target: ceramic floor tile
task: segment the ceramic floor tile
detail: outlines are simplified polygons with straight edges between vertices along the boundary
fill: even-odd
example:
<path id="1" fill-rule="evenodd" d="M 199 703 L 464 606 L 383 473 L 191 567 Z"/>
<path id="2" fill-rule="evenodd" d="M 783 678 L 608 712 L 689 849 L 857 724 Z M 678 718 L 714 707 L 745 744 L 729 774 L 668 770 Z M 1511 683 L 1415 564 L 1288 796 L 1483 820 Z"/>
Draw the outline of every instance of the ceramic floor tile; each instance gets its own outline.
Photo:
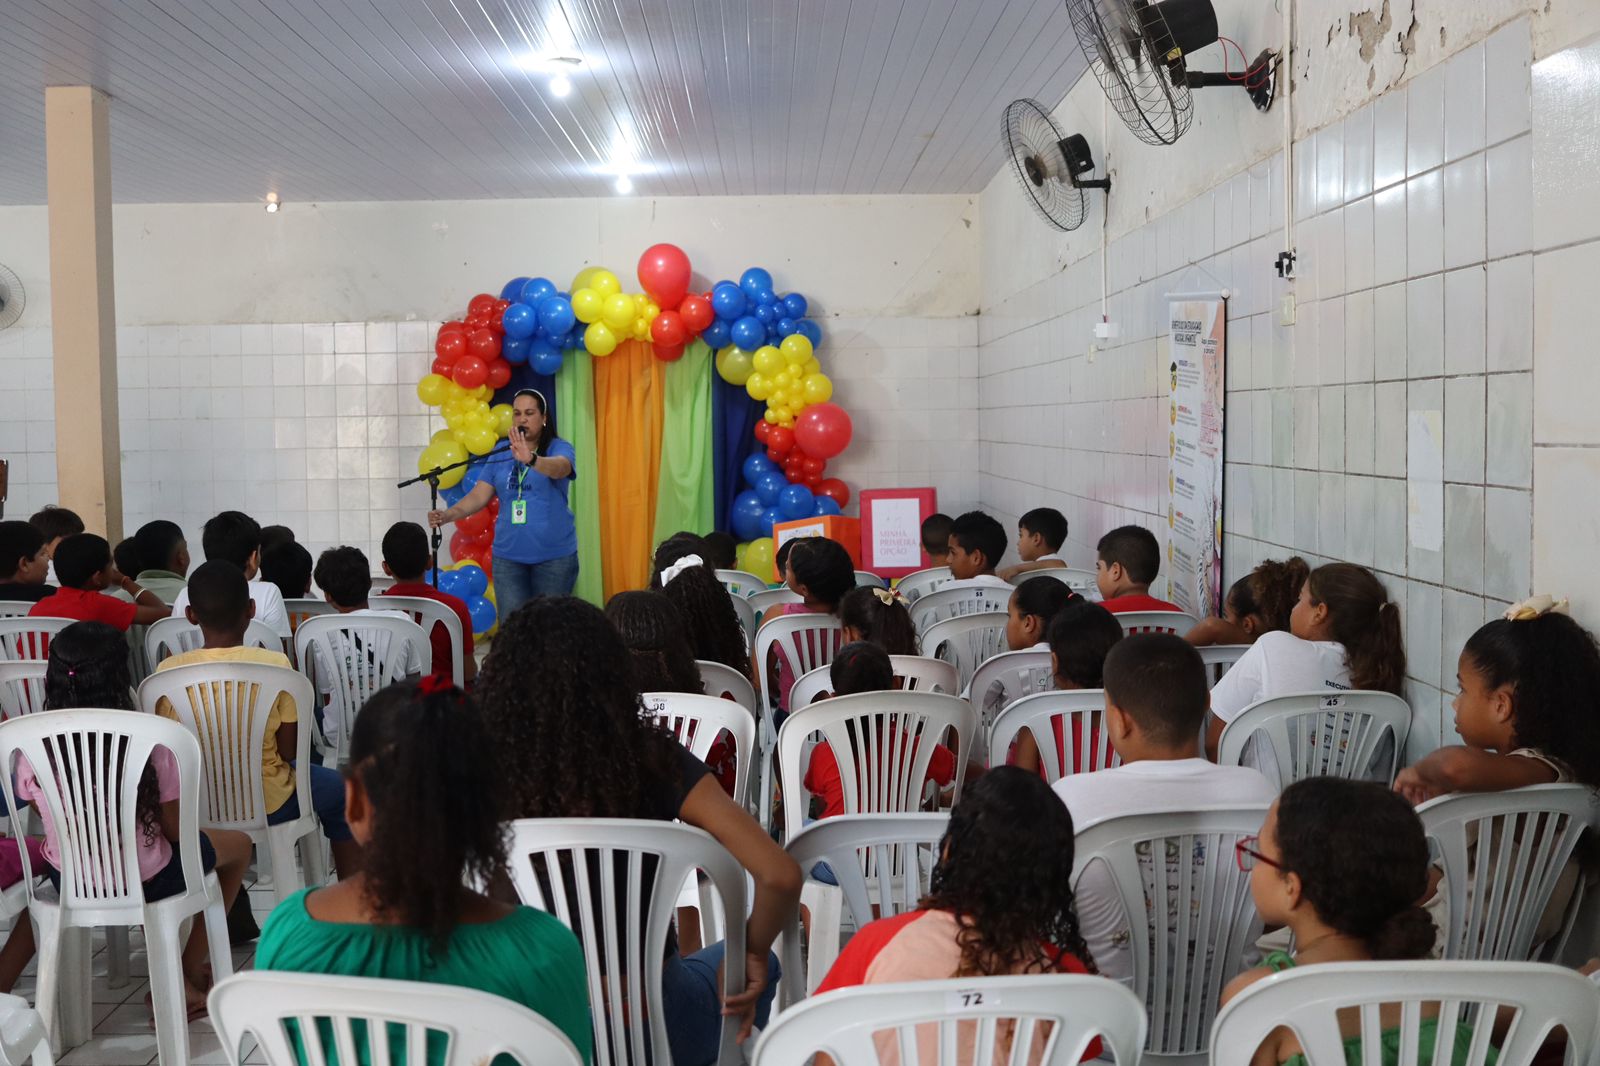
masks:
<path id="1" fill-rule="evenodd" d="M 142 1034 L 111 1035 L 94 1038 L 68 1051 L 58 1059 L 60 1066 L 147 1066 L 155 1060 L 157 1053 L 156 1034 L 152 1031 Z"/>

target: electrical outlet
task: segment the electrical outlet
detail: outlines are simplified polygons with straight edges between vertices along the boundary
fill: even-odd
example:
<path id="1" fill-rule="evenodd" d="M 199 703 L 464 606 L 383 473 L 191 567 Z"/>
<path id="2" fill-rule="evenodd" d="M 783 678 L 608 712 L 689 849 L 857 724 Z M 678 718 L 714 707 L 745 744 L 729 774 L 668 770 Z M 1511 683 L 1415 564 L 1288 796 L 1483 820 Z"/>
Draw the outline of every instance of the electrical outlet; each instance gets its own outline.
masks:
<path id="1" fill-rule="evenodd" d="M 1280 299 L 1278 313 L 1278 321 L 1281 326 L 1291 326 L 1295 324 L 1296 318 L 1296 303 L 1294 293 L 1290 292 L 1283 295 Z"/>
<path id="2" fill-rule="evenodd" d="M 1101 340 L 1108 340 L 1117 338 L 1120 333 L 1120 327 L 1114 322 L 1103 320 L 1094 325 L 1094 336 Z"/>

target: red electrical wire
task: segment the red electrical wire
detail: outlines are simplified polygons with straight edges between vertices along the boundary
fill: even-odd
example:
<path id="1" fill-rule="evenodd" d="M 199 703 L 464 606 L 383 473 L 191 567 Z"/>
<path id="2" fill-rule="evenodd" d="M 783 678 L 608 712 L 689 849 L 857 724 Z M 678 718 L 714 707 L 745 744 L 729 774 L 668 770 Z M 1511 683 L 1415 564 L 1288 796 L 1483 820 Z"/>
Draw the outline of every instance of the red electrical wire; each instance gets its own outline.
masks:
<path id="1" fill-rule="evenodd" d="M 1255 75 L 1270 65 L 1275 58 L 1269 53 L 1263 61 L 1252 68 L 1245 70 L 1243 74 L 1236 76 L 1230 73 L 1228 63 L 1228 53 L 1227 46 L 1231 45 L 1239 54 L 1241 61 L 1241 65 L 1247 65 L 1248 62 L 1241 46 L 1230 38 L 1219 35 L 1218 40 L 1223 46 L 1222 50 L 1223 58 L 1223 75 L 1234 81 L 1247 82 Z"/>

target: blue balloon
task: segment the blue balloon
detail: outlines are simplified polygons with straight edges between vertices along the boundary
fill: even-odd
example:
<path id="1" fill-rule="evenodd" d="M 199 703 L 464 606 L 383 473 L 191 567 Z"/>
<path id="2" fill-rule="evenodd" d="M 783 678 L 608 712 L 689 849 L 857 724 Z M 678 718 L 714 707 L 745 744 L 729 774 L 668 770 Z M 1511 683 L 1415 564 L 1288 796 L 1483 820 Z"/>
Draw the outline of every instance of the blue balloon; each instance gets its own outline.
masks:
<path id="1" fill-rule="evenodd" d="M 788 317 L 795 319 L 803 318 L 807 312 L 808 302 L 802 294 L 796 292 L 787 294 L 781 298 Z"/>
<path id="2" fill-rule="evenodd" d="M 790 484 L 779 491 L 778 508 L 786 521 L 813 516 L 815 506 L 812 492 L 804 484 Z"/>
<path id="3" fill-rule="evenodd" d="M 765 344 L 766 332 L 765 324 L 753 315 L 747 315 L 734 322 L 730 332 L 733 344 L 747 351 L 753 351 Z"/>
<path id="4" fill-rule="evenodd" d="M 500 293 L 500 298 L 507 301 L 516 302 L 520 299 L 522 288 L 530 279 L 526 277 L 518 277 L 510 280 L 503 287 Z"/>
<path id="5" fill-rule="evenodd" d="M 802 319 L 797 323 L 799 334 L 805 336 L 816 347 L 822 344 L 822 332 L 820 326 L 812 319 Z"/>
<path id="6" fill-rule="evenodd" d="M 771 322 L 766 327 L 766 338 L 767 344 L 775 346 L 779 343 L 784 335 L 782 333 L 777 322 Z"/>
<path id="7" fill-rule="evenodd" d="M 537 307 L 546 299 L 556 293 L 556 287 L 547 279 L 540 277 L 535 277 L 526 282 L 521 293 L 520 300 L 532 307 Z"/>
<path id="8" fill-rule="evenodd" d="M 815 496 L 814 515 L 818 517 L 830 515 L 838 515 L 842 513 L 842 509 L 833 498 L 826 496 Z"/>
<path id="9" fill-rule="evenodd" d="M 538 320 L 541 328 L 553 336 L 563 335 L 571 330 L 576 321 L 570 301 L 558 295 L 553 295 L 548 297 L 538 305 Z"/>
<path id="10" fill-rule="evenodd" d="M 788 317 L 780 317 L 776 324 L 780 337 L 786 337 L 795 334 L 798 330 L 797 322 L 793 319 Z"/>
<path id="11" fill-rule="evenodd" d="M 564 356 L 560 350 L 537 353 L 530 358 L 530 365 L 536 374 L 547 376 L 554 376 L 560 372 L 564 364 Z"/>
<path id="12" fill-rule="evenodd" d="M 439 575 L 439 583 L 438 587 L 440 591 L 465 599 L 466 595 L 466 588 L 469 580 L 466 574 L 459 570 L 444 570 Z"/>
<path id="13" fill-rule="evenodd" d="M 780 301 L 776 294 L 769 288 L 763 288 L 756 293 L 755 302 L 761 305 L 771 306 L 776 310 L 781 310 Z"/>
<path id="14" fill-rule="evenodd" d="M 744 541 L 755 539 L 760 535 L 760 522 L 766 506 L 754 490 L 745 490 L 737 495 L 732 503 L 730 517 L 733 530 L 739 540 Z"/>
<path id="15" fill-rule="evenodd" d="M 457 572 L 465 576 L 465 582 L 464 586 L 468 597 L 483 596 L 487 589 L 489 582 L 488 577 L 481 567 L 473 566 L 465 566 L 458 568 Z"/>
<path id="16" fill-rule="evenodd" d="M 524 339 L 532 335 L 537 327 L 537 320 L 532 307 L 523 303 L 512 303 L 502 315 L 502 323 L 506 337 Z"/>
<path id="17" fill-rule="evenodd" d="M 475 636 L 485 633 L 495 625 L 497 615 L 495 605 L 481 595 L 475 595 L 467 598 L 467 605 Z"/>
<path id="18" fill-rule="evenodd" d="M 758 298 L 759 294 L 764 291 L 770 292 L 773 288 L 773 281 L 771 275 L 767 270 L 757 267 L 752 267 L 744 272 L 741 276 L 739 284 L 745 295 L 753 300 Z"/>
<path id="19" fill-rule="evenodd" d="M 753 314 L 764 326 L 776 322 L 778 315 L 771 305 L 763 304 L 759 304 L 754 309 Z"/>
<path id="20" fill-rule="evenodd" d="M 716 319 L 701 332 L 700 337 L 712 350 L 716 351 L 728 346 L 731 342 L 731 330 L 727 321 Z"/>
<path id="21" fill-rule="evenodd" d="M 508 335 L 502 340 L 501 355 L 510 365 L 521 365 L 527 362 L 531 345 L 535 342 L 530 338 L 514 338 Z"/>
<path id="22" fill-rule="evenodd" d="M 772 508 L 778 504 L 782 491 L 789 483 L 783 474 L 774 470 L 762 474 L 752 482 L 754 490 L 761 500 L 767 507 Z"/>
<path id="23" fill-rule="evenodd" d="M 746 483 L 753 486 L 761 475 L 768 473 L 776 472 L 778 468 L 764 453 L 757 452 L 747 456 L 742 465 L 742 474 Z"/>
<path id="24" fill-rule="evenodd" d="M 736 319 L 744 314 L 747 303 L 746 297 L 738 285 L 728 281 L 721 281 L 713 288 L 711 301 L 714 311 L 718 318 L 731 321 Z"/>
<path id="25" fill-rule="evenodd" d="M 760 534 L 765 537 L 772 537 L 775 524 L 784 520 L 776 507 L 770 507 L 762 514 Z"/>

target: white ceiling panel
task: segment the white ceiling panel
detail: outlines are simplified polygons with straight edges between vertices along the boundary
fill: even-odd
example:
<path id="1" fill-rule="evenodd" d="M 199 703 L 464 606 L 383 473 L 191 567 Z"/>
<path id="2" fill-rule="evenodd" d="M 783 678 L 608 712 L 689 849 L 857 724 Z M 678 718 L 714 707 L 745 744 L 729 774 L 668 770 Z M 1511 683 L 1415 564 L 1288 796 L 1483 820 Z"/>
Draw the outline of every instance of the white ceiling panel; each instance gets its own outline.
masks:
<path id="1" fill-rule="evenodd" d="M 1003 162 L 999 141 L 1002 107 L 1018 95 L 1058 102 L 1084 67 L 1061 0 L 5 0 L 0 5 L 0 205 L 45 201 L 43 88 L 90 83 L 112 94 L 113 197 L 120 202 L 237 202 L 277 195 L 295 202 L 588 196 L 609 194 L 615 168 L 631 170 L 640 195 L 912 194 L 978 191 Z M 548 72 L 526 69 L 527 56 L 581 55 L 570 96 L 555 97 Z"/>

